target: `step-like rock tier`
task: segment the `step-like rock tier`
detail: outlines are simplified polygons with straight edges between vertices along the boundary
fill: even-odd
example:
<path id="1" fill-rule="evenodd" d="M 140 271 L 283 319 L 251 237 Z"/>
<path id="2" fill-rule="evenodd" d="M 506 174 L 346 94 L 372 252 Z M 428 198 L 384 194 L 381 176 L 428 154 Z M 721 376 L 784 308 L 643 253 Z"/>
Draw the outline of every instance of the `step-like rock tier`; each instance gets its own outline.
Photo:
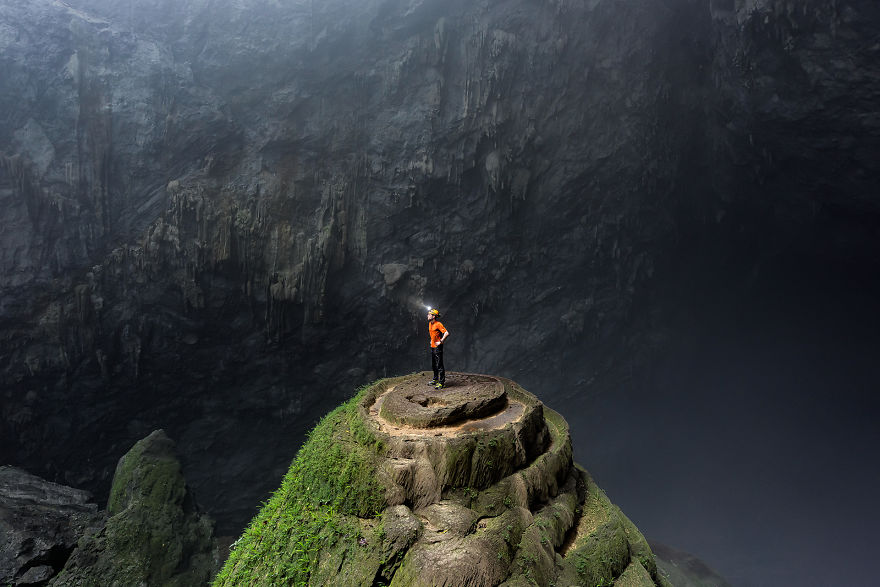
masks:
<path id="1" fill-rule="evenodd" d="M 360 403 L 362 418 L 386 447 L 388 456 L 383 468 L 390 489 L 387 498 L 390 504 L 406 503 L 418 507 L 438 501 L 444 491 L 456 488 L 482 489 L 495 483 L 531 462 L 547 450 L 550 440 L 541 402 L 511 382 L 490 376 L 454 373 L 447 376 L 447 389 L 435 390 L 427 385 L 428 374 L 419 374 L 386 380 L 376 386 Z"/>
<path id="2" fill-rule="evenodd" d="M 359 400 L 360 417 L 383 447 L 379 473 L 387 490 L 383 528 L 409 547 L 394 554 L 400 560 L 375 571 L 396 586 L 470 585 L 474 586 L 546 584 L 655 586 L 663 583 L 644 538 L 625 516 L 612 504 L 584 470 L 574 464 L 569 429 L 564 419 L 514 382 L 503 378 L 459 373 L 448 374 L 446 389 L 436 390 L 428 386 L 429 372 L 380 381 Z"/>
<path id="3" fill-rule="evenodd" d="M 429 372 L 377 381 L 320 422 L 296 458 L 279 491 L 254 520 L 218 578 L 217 586 L 288 584 L 411 587 L 525 587 L 529 585 L 603 585 L 619 587 L 669 587 L 659 573 L 647 542 L 627 518 L 611 503 L 585 470 L 574 464 L 569 429 L 564 419 L 514 382 L 500 377 L 448 373 L 446 390 L 429 388 Z"/>

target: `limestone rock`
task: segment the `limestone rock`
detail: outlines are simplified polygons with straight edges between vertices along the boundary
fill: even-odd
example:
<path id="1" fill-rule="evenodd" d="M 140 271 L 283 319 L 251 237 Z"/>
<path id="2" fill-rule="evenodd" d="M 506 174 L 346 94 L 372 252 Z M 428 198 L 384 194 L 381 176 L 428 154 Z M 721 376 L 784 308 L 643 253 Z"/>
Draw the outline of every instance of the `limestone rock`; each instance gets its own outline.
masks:
<path id="1" fill-rule="evenodd" d="M 535 585 L 616 585 L 620 587 L 667 587 L 646 541 L 633 524 L 608 499 L 587 472 L 573 463 L 569 431 L 565 420 L 511 380 L 450 372 L 446 378 L 450 396 L 474 405 L 501 396 L 492 411 L 479 410 L 465 414 L 451 422 L 404 424 L 397 409 L 409 414 L 419 386 L 427 388 L 427 374 L 421 373 L 379 381 L 323 419 L 298 455 L 282 485 L 240 539 L 214 585 L 310 584 L 373 585 L 378 581 L 396 587 L 475 587 Z"/>
<path id="2" fill-rule="evenodd" d="M 570 387 L 607 367 L 604 342 L 630 320 L 632 299 L 653 271 L 659 243 L 675 241 L 675 221 L 660 206 L 676 198 L 689 171 L 687 138 L 701 135 L 703 118 L 687 99 L 703 90 L 692 75 L 707 59 L 678 49 L 713 37 L 706 10 L 648 2 L 414 2 L 404 10 L 381 0 L 332 0 L 303 4 L 260 0 L 163 2 L 6 0 L 0 8 L 0 213 L 0 373 L 0 441 L 21 465 L 38 472 L 48 460 L 64 462 L 65 481 L 101 493 L 122 448 L 161 426 L 185 431 L 189 480 L 209 506 L 237 529 L 286 464 L 287 452 L 317 415 L 343 399 L 337 391 L 411 368 L 425 338 L 414 302 L 433 291 L 456 292 L 458 332 L 475 334 L 451 339 L 462 370 L 512 369 L 527 351 L 542 375 L 566 376 Z M 208 448 L 225 456 L 230 468 L 222 471 L 195 453 Z M 372 328 L 348 335 L 352 309 Z M 561 337 L 552 334 L 563 316 L 577 316 Z M 111 443 L 100 442 L 106 427 L 118 430 Z M 565 367 L 584 362 L 579 374 Z"/>
<path id="3" fill-rule="evenodd" d="M 384 397 L 380 410 L 381 416 L 390 422 L 421 428 L 432 428 L 454 424 L 463 421 L 477 419 L 483 416 L 497 413 L 506 406 L 506 398 L 503 385 L 493 379 L 470 376 L 466 380 L 458 381 L 456 386 L 449 385 L 443 390 L 434 390 L 424 385 L 424 381 L 415 381 L 408 385 L 400 385 Z"/>

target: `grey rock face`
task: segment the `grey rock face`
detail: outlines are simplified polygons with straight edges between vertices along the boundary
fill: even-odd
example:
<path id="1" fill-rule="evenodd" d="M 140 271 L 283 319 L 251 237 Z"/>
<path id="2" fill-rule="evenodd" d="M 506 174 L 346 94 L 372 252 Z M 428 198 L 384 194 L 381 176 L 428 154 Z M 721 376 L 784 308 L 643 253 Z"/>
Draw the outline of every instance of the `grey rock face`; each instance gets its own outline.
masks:
<path id="1" fill-rule="evenodd" d="M 97 528 L 103 523 L 104 515 L 91 500 L 91 495 L 84 491 L 49 482 L 16 468 L 5 466 L 0 468 L 0 550 L 0 585 L 41 585 L 58 572 L 65 563 L 80 537 L 89 530 Z"/>
<path id="2" fill-rule="evenodd" d="M 878 120 L 870 113 L 877 96 L 877 7 L 868 1 L 746 2 L 679 0 L 672 2 L 463 2 L 136 2 L 10 0 L 0 7 L 0 373 L 4 458 L 96 490 L 106 486 L 117 454 L 155 428 L 164 426 L 180 443 L 193 484 L 211 509 L 241 524 L 285 469 L 288 456 L 316 415 L 342 400 L 339 391 L 426 361 L 421 301 L 448 311 L 450 369 L 509 373 L 527 385 L 552 375 L 571 394 L 618 384 L 630 371 L 619 359 L 663 342 L 656 314 L 644 302 L 678 259 L 725 233 L 760 255 L 759 232 L 774 242 L 798 240 L 807 224 L 829 234 L 849 216 L 878 214 L 868 189 L 877 176 Z M 873 236 L 865 228 L 833 246 L 856 251 Z M 816 201 L 842 211 L 833 221 L 817 212 Z M 226 467 L 195 456 L 205 452 L 226 455 Z"/>
<path id="3" fill-rule="evenodd" d="M 724 34 L 714 53 L 713 77 L 723 97 L 713 122 L 724 127 L 712 133 L 725 142 L 716 154 L 737 164 L 721 170 L 727 175 L 738 169 L 737 178 L 725 187 L 733 206 L 752 206 L 772 218 L 784 219 L 780 242 L 792 241 L 801 233 L 829 238 L 827 255 L 850 249 L 851 242 L 865 237 L 864 228 L 853 224 L 849 230 L 839 230 L 843 223 L 832 227 L 825 212 L 833 208 L 841 215 L 863 214 L 876 219 L 877 205 L 872 185 L 880 170 L 875 155 L 880 144 L 880 121 L 864 105 L 880 98 L 880 88 L 876 82 L 877 24 L 880 19 L 880 7 L 870 2 L 806 2 L 796 7 L 777 0 L 737 3 L 736 24 L 719 25 Z M 850 243 L 841 240 L 841 235 L 849 232 Z M 808 224 L 814 231 L 797 230 Z"/>

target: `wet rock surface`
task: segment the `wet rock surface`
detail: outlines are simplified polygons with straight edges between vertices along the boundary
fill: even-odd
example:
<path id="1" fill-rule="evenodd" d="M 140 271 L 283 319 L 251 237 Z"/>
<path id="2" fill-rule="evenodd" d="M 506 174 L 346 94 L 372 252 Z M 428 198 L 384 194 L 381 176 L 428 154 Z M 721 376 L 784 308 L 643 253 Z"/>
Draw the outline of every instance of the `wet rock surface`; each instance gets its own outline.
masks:
<path id="1" fill-rule="evenodd" d="M 392 481 L 391 493 L 398 497 L 388 498 L 393 502 L 401 499 L 407 503 L 430 504 L 451 487 L 482 488 L 496 482 L 532 460 L 542 453 L 552 441 L 543 419 L 543 405 L 534 398 L 500 378 L 468 374 L 448 373 L 452 396 L 463 406 L 482 406 L 485 400 L 491 400 L 497 404 L 489 414 L 482 407 L 467 414 L 460 414 L 451 422 L 439 421 L 433 424 L 406 425 L 398 421 L 401 413 L 394 410 L 400 408 L 405 415 L 411 408 L 410 400 L 388 407 L 388 400 L 397 397 L 406 400 L 424 382 L 425 374 L 420 374 L 388 380 L 360 406 L 361 415 L 388 449 L 389 459 L 384 466 Z M 442 401 L 445 396 L 433 394 Z M 397 419 L 389 420 L 386 413 Z"/>
<path id="2" fill-rule="evenodd" d="M 87 532 L 101 526 L 106 516 L 100 511 L 88 492 L 49 482 L 17 468 L 2 466 L 0 470 L 0 585 L 43 585 L 63 567 L 79 539 Z"/>
<path id="3" fill-rule="evenodd" d="M 587 473 L 574 464 L 566 421 L 516 384 L 508 379 L 450 372 L 447 377 L 461 402 L 470 403 L 481 397 L 503 397 L 507 399 L 497 412 L 503 413 L 516 403 L 515 417 L 503 419 L 477 411 L 457 420 L 457 426 L 436 425 L 400 426 L 387 420 L 388 398 L 419 397 L 415 391 L 428 375 L 422 373 L 381 382 L 361 401 L 360 413 L 386 450 L 383 471 L 390 486 L 387 495 L 388 502 L 411 508 L 423 528 L 393 576 L 392 585 L 484 585 L 559 584 L 665 585 L 647 543 L 635 527 L 609 502 Z M 395 405 L 408 411 L 410 402 Z M 381 410 L 375 408 L 384 399 Z"/>

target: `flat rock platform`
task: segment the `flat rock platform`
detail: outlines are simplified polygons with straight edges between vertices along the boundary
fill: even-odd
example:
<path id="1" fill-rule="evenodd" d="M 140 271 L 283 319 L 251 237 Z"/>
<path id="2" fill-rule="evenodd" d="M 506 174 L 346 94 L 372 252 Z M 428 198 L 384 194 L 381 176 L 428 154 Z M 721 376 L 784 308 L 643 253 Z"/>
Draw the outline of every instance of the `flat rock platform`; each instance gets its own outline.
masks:
<path id="1" fill-rule="evenodd" d="M 413 436 L 428 438 L 449 438 L 467 434 L 499 430 L 509 425 L 520 423 L 527 414 L 535 409 L 526 399 L 510 393 L 509 385 L 500 378 L 481 374 L 459 373 L 447 373 L 446 387 L 439 390 L 428 384 L 431 377 L 431 372 L 422 372 L 390 380 L 387 386 L 376 394 L 363 406 L 364 414 L 379 433 L 390 437 Z"/>
<path id="2" fill-rule="evenodd" d="M 388 423 L 424 429 L 449 426 L 497 414 L 508 406 L 508 400 L 503 383 L 494 377 L 471 374 L 459 374 L 449 376 L 444 389 L 436 389 L 420 378 L 416 377 L 402 381 L 391 388 L 377 400 L 379 416 Z"/>

